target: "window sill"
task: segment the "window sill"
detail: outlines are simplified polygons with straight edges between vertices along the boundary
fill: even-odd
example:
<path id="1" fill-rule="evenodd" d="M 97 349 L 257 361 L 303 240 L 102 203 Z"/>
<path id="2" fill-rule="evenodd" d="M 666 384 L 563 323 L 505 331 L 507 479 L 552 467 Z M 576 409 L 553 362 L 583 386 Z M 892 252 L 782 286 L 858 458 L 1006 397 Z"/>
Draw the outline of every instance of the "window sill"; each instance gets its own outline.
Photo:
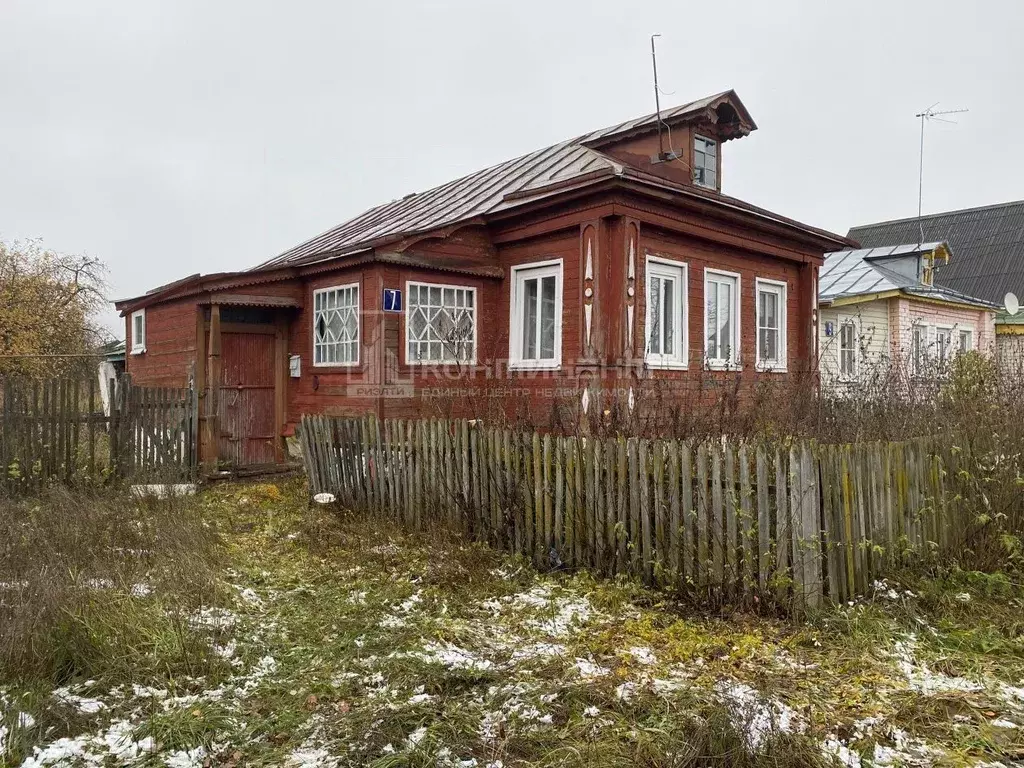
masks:
<path id="1" fill-rule="evenodd" d="M 553 371 L 560 370 L 561 366 L 560 362 L 544 362 L 520 361 L 518 362 L 510 362 L 508 368 L 511 371 Z"/>
<path id="2" fill-rule="evenodd" d="M 743 370 L 743 366 L 737 363 L 725 362 L 714 362 L 710 361 L 705 363 L 705 370 L 716 371 L 737 372 Z"/>
<path id="3" fill-rule="evenodd" d="M 668 360 L 668 361 L 645 359 L 645 366 L 652 370 L 676 370 L 683 371 L 688 370 L 688 364 L 684 362 Z"/>
<path id="4" fill-rule="evenodd" d="M 447 360 L 443 361 L 438 361 L 421 360 L 417 361 L 405 361 L 405 365 L 412 368 L 437 367 L 442 367 L 449 368 L 454 367 L 470 369 L 475 369 L 478 364 L 476 360 L 466 361 Z"/>
<path id="5" fill-rule="evenodd" d="M 787 373 L 787 366 L 776 366 L 760 363 L 756 365 L 756 371 L 764 373 Z"/>
<path id="6" fill-rule="evenodd" d="M 133 356 L 137 356 L 140 355 L 145 354 L 146 350 L 144 346 L 143 348 L 139 349 L 132 349 L 129 354 Z"/>
<path id="7" fill-rule="evenodd" d="M 338 369 L 348 371 L 361 368 L 361 364 L 357 361 L 352 363 L 313 363 L 311 367 L 317 371 L 329 371 L 333 369 Z"/>

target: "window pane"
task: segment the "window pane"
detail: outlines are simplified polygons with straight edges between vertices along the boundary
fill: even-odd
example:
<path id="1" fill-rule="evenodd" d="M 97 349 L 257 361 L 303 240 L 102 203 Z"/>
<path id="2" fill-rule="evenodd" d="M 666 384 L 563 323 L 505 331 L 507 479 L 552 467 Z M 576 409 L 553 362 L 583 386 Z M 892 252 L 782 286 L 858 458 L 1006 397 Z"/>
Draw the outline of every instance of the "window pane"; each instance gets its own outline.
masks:
<path id="1" fill-rule="evenodd" d="M 541 337 L 541 343 L 540 358 L 545 359 L 553 359 L 555 344 L 555 307 L 556 299 L 555 294 L 556 280 L 554 276 L 542 277 Z"/>
<path id="2" fill-rule="evenodd" d="M 731 360 L 733 352 L 733 321 L 732 314 L 733 310 L 732 283 L 724 282 L 719 285 L 719 309 L 721 320 L 720 340 L 721 358 L 725 360 Z"/>
<path id="3" fill-rule="evenodd" d="M 663 281 L 664 291 L 664 298 L 662 310 L 663 322 L 663 353 L 667 355 L 674 355 L 674 317 L 675 313 L 674 296 L 674 287 L 675 281 L 667 279 Z"/>
<path id="4" fill-rule="evenodd" d="M 778 347 L 778 329 L 764 329 L 765 339 L 762 347 L 764 360 L 776 364 L 779 362 Z"/>
<path id="5" fill-rule="evenodd" d="M 767 328 L 778 329 L 777 302 L 777 294 L 769 292 L 764 292 L 761 294 L 762 304 L 762 325 Z"/>
<path id="6" fill-rule="evenodd" d="M 719 359 L 718 338 L 718 295 L 717 286 L 714 282 L 709 282 L 707 291 L 706 302 L 706 317 L 705 321 L 707 350 L 706 353 L 708 359 L 713 360 Z"/>
<path id="7" fill-rule="evenodd" d="M 649 281 L 648 298 L 651 304 L 648 314 L 649 330 L 649 351 L 653 354 L 662 354 L 660 319 L 662 279 L 653 275 Z"/>
<path id="8" fill-rule="evenodd" d="M 532 279 L 524 281 L 523 355 L 523 359 L 537 359 L 537 322 L 538 300 L 538 279 Z"/>

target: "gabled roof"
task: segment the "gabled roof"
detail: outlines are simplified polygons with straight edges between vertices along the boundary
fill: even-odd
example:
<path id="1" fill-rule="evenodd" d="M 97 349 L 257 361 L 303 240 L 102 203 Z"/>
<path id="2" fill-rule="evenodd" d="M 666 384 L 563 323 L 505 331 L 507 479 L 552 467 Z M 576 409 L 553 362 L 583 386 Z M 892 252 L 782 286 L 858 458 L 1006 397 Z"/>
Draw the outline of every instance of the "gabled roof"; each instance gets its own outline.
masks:
<path id="1" fill-rule="evenodd" d="M 930 242 L 832 252 L 825 255 L 825 262 L 819 273 L 819 303 L 830 304 L 838 300 L 884 293 L 899 292 L 911 297 L 943 301 L 989 309 L 994 309 L 995 305 L 942 286 L 929 286 L 892 268 L 892 260 L 901 257 L 918 257 L 949 249 L 944 242 Z"/>
<path id="2" fill-rule="evenodd" d="M 286 265 L 306 264 L 324 258 L 331 258 L 493 214 L 572 186 L 612 176 L 623 176 L 630 170 L 598 149 L 613 141 L 658 130 L 657 116 L 652 114 L 579 136 L 446 183 L 422 193 L 410 195 L 373 208 L 255 267 L 259 270 Z M 715 120 L 716 110 L 727 104 L 735 120 L 731 135 L 744 135 L 757 127 L 734 91 L 730 90 L 664 111 L 661 115 L 662 123 L 670 126 L 705 116 Z M 806 227 L 811 231 L 839 240 L 836 236 Z M 749 210 L 765 213 L 759 209 L 732 201 Z M 797 222 L 777 217 L 792 226 Z"/>
<path id="3" fill-rule="evenodd" d="M 938 286 L 999 304 L 1008 291 L 1024 298 L 1024 200 L 988 206 L 927 215 L 920 220 L 925 240 L 944 240 L 956 252 L 956 258 L 936 270 L 935 281 Z M 865 247 L 873 247 L 915 242 L 921 237 L 917 217 L 853 227 L 847 235 Z"/>

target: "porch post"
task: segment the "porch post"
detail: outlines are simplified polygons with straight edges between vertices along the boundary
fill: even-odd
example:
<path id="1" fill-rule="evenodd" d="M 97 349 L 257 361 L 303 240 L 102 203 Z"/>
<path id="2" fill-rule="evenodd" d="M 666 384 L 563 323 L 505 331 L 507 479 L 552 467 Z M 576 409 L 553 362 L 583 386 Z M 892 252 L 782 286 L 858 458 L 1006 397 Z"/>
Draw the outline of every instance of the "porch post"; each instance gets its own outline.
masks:
<path id="1" fill-rule="evenodd" d="M 208 370 L 210 393 L 208 400 L 207 433 L 207 452 L 205 458 L 205 463 L 209 471 L 215 471 L 218 463 L 219 439 L 219 408 L 221 377 L 221 329 L 220 308 L 219 304 L 211 304 L 211 311 L 208 351 Z"/>
<path id="2" fill-rule="evenodd" d="M 208 452 L 206 428 L 206 410 L 208 398 L 207 385 L 207 342 L 204 311 L 203 306 L 199 305 L 196 309 L 196 336 L 195 375 L 193 383 L 197 396 L 198 408 L 197 406 L 198 427 L 196 431 L 197 441 L 197 465 L 203 462 Z"/>
<path id="3" fill-rule="evenodd" d="M 284 454 L 282 433 L 286 419 L 286 398 L 287 376 L 287 336 L 288 322 L 284 312 L 278 311 L 275 324 L 274 371 L 274 440 L 273 444 L 275 462 L 279 464 L 284 461 Z"/>

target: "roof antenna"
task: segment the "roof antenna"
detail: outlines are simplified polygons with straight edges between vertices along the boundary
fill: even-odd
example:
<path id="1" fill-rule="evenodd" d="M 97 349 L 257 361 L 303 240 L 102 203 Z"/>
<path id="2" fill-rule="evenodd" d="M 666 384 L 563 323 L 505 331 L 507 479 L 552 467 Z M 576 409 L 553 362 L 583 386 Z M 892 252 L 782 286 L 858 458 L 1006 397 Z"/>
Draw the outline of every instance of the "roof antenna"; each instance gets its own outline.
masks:
<path id="1" fill-rule="evenodd" d="M 663 143 L 662 122 L 660 108 L 660 102 L 658 82 L 655 42 L 655 38 L 660 37 L 660 34 L 653 34 L 651 37 L 651 50 L 653 70 L 655 98 L 658 130 L 659 150 L 658 159 L 660 161 L 665 159 L 665 152 Z"/>
<path id="2" fill-rule="evenodd" d="M 919 192 L 918 211 L 919 247 L 924 243 L 924 236 L 922 214 L 923 190 L 923 156 L 925 125 L 926 121 L 935 121 L 955 124 L 956 121 L 942 118 L 942 115 L 965 113 L 969 111 L 968 109 L 958 109 L 935 111 L 938 101 L 925 110 L 915 115 L 921 122 L 919 164 Z"/>

